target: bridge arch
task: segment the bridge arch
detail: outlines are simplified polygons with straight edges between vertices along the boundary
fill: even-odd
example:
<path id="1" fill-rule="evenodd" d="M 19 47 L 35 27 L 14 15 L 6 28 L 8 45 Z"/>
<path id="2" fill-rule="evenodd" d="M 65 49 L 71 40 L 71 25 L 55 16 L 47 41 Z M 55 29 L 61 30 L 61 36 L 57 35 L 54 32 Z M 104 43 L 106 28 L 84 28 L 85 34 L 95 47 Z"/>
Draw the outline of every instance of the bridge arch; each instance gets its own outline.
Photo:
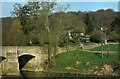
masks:
<path id="1" fill-rule="evenodd" d="M 3 56 L 0 56 L 0 63 L 4 60 L 7 58 Z"/>
<path id="2" fill-rule="evenodd" d="M 33 55 L 27 54 L 23 54 L 25 55 L 22 55 L 18 57 L 19 68 L 20 70 L 32 59 L 36 57 Z"/>

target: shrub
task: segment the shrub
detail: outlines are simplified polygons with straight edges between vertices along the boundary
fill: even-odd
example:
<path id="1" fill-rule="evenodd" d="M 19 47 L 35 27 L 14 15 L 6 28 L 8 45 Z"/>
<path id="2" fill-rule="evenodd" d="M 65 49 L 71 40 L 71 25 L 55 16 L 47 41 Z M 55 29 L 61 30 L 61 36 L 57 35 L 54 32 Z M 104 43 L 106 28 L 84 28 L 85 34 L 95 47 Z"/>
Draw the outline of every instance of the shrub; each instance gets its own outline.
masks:
<path id="1" fill-rule="evenodd" d="M 98 30 L 94 31 L 92 35 L 91 36 L 90 41 L 93 42 L 97 42 L 95 43 L 101 42 L 102 38 L 102 32 L 100 31 L 96 31 Z"/>
<path id="2" fill-rule="evenodd" d="M 119 35 L 114 31 L 113 30 L 110 34 L 109 40 L 110 39 L 111 40 L 118 41 L 119 37 Z"/>

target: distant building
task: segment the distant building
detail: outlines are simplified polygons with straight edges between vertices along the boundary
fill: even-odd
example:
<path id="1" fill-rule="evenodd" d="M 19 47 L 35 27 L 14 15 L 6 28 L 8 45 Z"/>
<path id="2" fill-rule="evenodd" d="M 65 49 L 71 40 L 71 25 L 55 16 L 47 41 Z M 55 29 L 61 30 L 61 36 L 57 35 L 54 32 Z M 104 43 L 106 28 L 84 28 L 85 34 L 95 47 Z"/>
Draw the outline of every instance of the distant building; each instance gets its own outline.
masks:
<path id="1" fill-rule="evenodd" d="M 76 32 L 70 31 L 68 33 L 70 41 L 71 40 L 75 39 L 79 37 L 81 42 L 90 42 L 90 36 L 88 35 L 84 35 L 84 33 Z"/>
<path id="2" fill-rule="evenodd" d="M 72 40 L 78 38 L 80 38 L 80 41 L 83 42 L 90 42 L 90 36 L 88 35 L 84 35 L 84 33 L 76 32 L 72 31 L 68 31 L 69 39 Z"/>
<path id="3" fill-rule="evenodd" d="M 107 43 L 109 39 L 108 38 L 104 38 L 103 41 L 104 44 L 108 44 Z"/>
<path id="4" fill-rule="evenodd" d="M 83 42 L 90 42 L 90 36 L 88 35 L 82 35 L 80 39 L 82 43 Z"/>

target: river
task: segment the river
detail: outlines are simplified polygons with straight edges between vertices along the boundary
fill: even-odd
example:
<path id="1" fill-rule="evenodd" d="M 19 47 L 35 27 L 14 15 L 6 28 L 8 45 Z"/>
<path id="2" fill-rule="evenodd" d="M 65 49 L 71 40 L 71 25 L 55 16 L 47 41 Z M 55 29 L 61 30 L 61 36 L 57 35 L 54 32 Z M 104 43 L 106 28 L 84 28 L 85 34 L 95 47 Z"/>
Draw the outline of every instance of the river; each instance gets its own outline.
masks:
<path id="1" fill-rule="evenodd" d="M 119 79 L 119 76 L 98 76 L 93 75 L 91 76 L 92 75 L 87 76 L 89 75 L 85 76 L 87 75 L 82 75 L 75 73 L 64 73 L 66 74 L 60 73 L 52 73 L 38 72 L 25 71 L 21 71 L 21 75 L 19 76 L 2 76 L 2 79 Z"/>

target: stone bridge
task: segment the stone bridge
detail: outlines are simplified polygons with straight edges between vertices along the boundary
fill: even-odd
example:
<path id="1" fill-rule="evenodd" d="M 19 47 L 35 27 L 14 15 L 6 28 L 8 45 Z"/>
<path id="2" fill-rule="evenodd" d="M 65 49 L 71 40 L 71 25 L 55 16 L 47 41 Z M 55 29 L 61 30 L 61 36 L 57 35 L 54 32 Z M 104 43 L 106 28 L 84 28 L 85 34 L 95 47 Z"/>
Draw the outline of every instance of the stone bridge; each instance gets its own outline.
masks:
<path id="1" fill-rule="evenodd" d="M 43 71 L 46 64 L 47 63 L 45 63 L 48 57 L 47 51 L 47 47 L 31 46 L 3 46 L 0 53 L 0 71 L 1 69 L 0 73 L 1 72 L 0 74 L 9 75 L 18 75 L 20 74 L 20 70 L 36 71 Z M 58 48 L 57 53 L 57 54 L 62 52 L 66 52 L 67 51 L 66 48 Z M 72 50 L 76 50 L 72 48 L 71 47 L 69 51 Z"/>
<path id="2" fill-rule="evenodd" d="M 17 46 L 19 47 L 13 46 L 5 46 L 3 47 L 2 48 L 2 52 L 0 54 L 1 61 L 0 62 L 0 66 L 1 74 L 10 75 L 18 75 L 20 74 L 20 70 L 24 70 L 35 71 L 42 71 L 44 67 L 45 63 L 45 62 L 47 59 L 47 49 L 44 48 L 44 49 L 41 47 L 29 46 L 31 47 L 25 46 Z"/>

